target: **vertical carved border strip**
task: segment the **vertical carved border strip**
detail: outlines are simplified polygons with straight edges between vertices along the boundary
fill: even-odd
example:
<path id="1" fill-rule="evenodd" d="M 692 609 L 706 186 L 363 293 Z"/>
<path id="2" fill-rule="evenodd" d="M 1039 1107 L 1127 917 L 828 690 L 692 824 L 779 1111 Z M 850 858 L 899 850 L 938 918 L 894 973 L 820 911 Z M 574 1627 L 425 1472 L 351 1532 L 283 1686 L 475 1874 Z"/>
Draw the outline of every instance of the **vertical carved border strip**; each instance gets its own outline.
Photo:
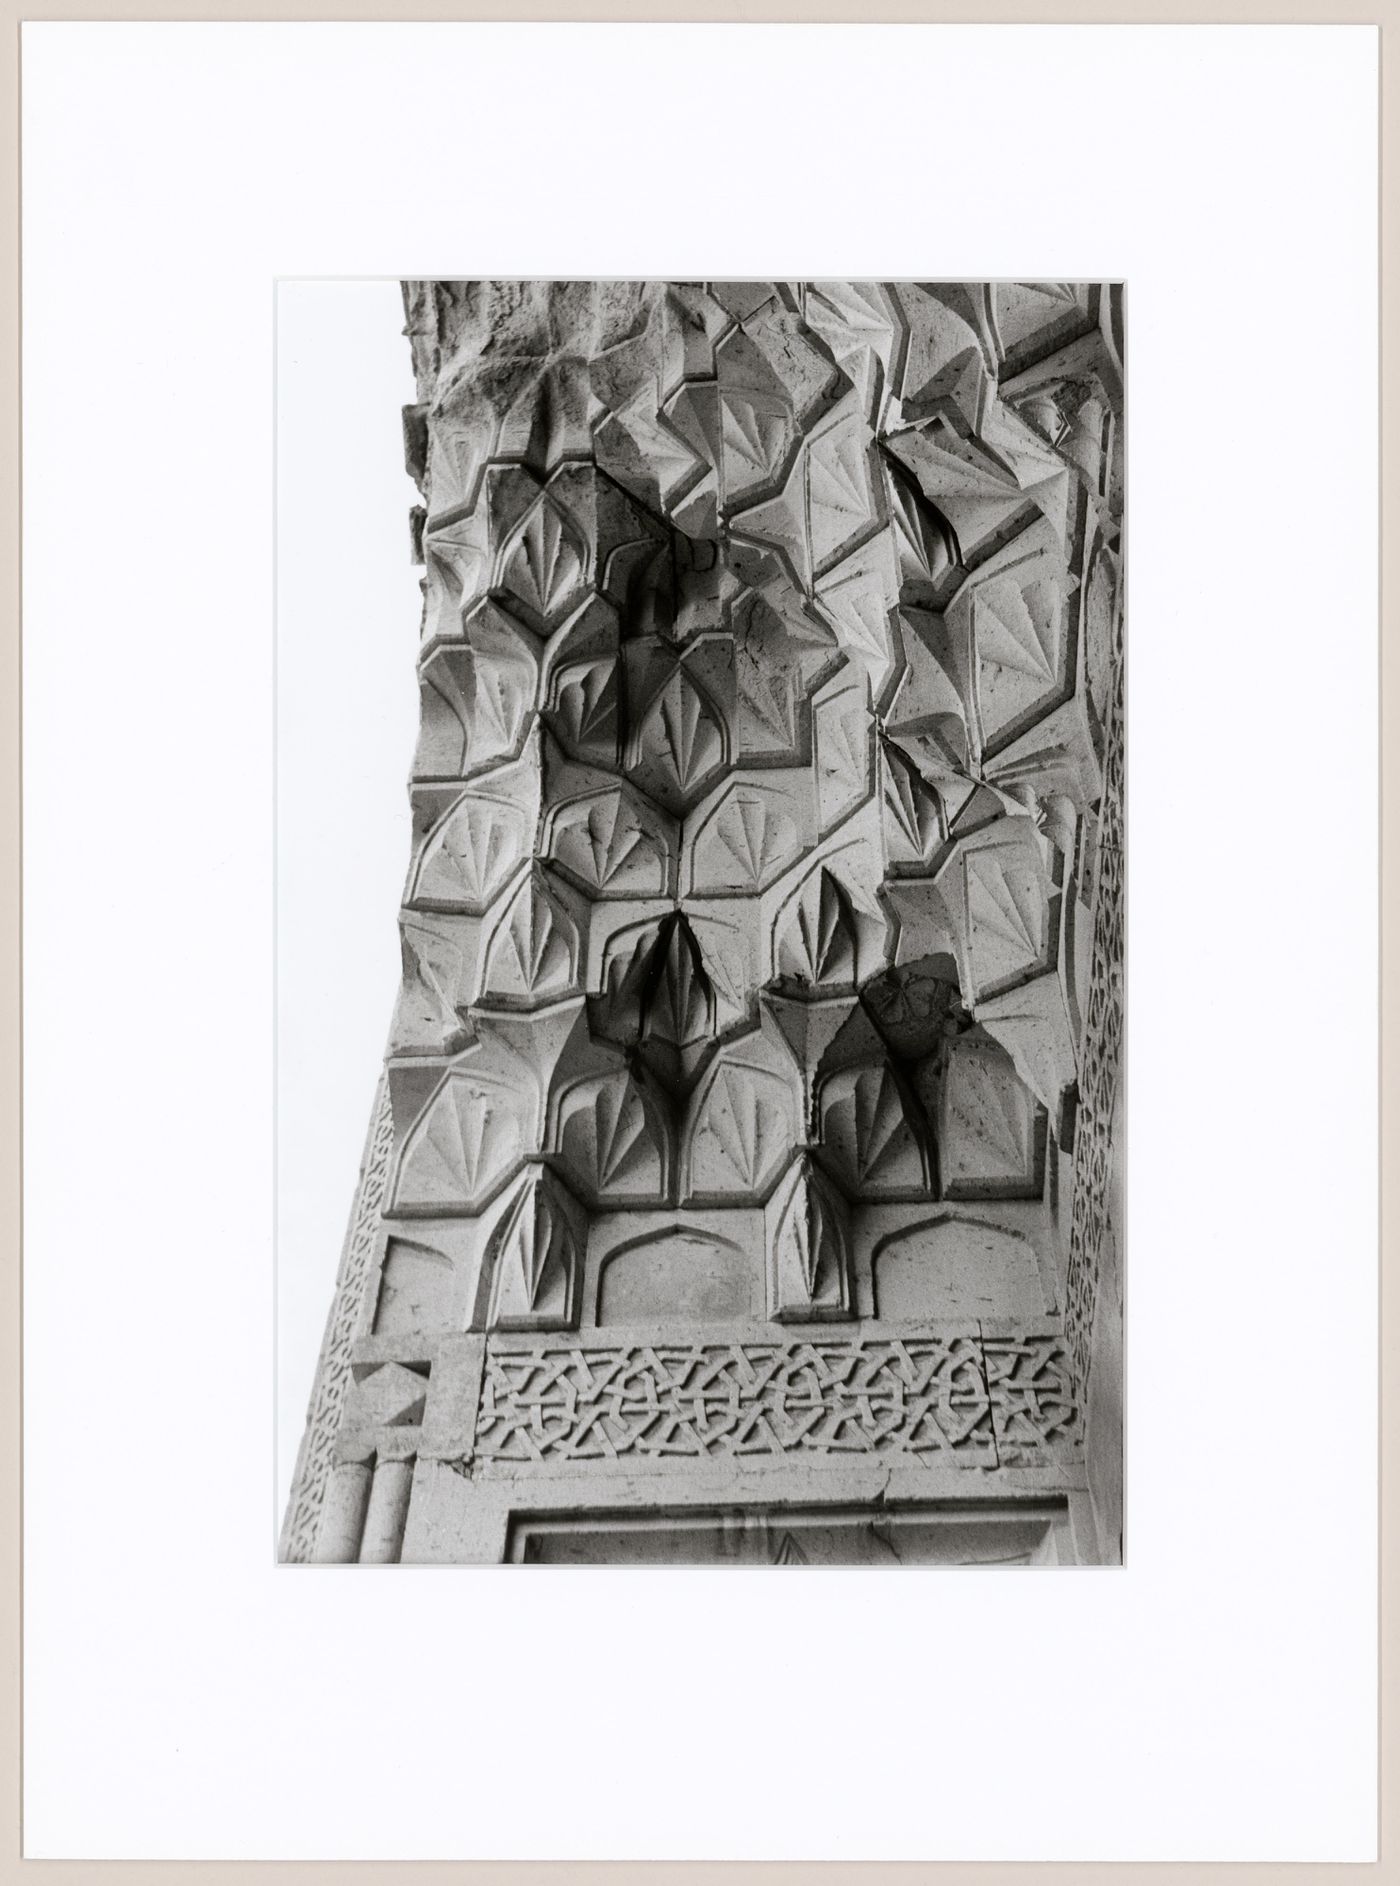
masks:
<path id="1" fill-rule="evenodd" d="M 333 1459 L 334 1447 L 351 1373 L 351 1352 L 362 1309 L 385 1191 L 393 1136 L 391 1111 L 386 1083 L 381 1082 L 361 1168 L 355 1204 L 318 1366 L 279 1551 L 283 1563 L 303 1563 L 312 1560 Z"/>
<path id="2" fill-rule="evenodd" d="M 1080 1077 L 1080 1109 L 1075 1145 L 1071 1238 L 1066 1285 L 1065 1327 L 1076 1393 L 1081 1409 L 1087 1393 L 1090 1346 L 1107 1218 L 1107 1195 L 1113 1150 L 1111 1139 L 1121 1061 L 1124 995 L 1124 669 L 1122 592 L 1114 620 L 1111 682 L 1106 714 L 1104 777 L 1089 991 Z"/>

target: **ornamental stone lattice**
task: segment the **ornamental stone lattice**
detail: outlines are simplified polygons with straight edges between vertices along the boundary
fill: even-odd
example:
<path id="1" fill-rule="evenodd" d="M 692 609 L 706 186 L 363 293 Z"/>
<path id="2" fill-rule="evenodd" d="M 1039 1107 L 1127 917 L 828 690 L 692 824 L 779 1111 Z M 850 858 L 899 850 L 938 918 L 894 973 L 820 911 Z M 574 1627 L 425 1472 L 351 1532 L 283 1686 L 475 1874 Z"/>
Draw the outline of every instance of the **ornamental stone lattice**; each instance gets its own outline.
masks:
<path id="1" fill-rule="evenodd" d="M 1101 1562 L 1119 1557 L 1115 1139 L 1122 1010 L 1122 306 L 1116 286 L 1071 284 L 437 282 L 404 284 L 419 403 L 404 413 L 423 595 L 420 735 L 411 778 L 414 842 L 400 917 L 404 976 L 281 1545 L 286 1561 Z"/>

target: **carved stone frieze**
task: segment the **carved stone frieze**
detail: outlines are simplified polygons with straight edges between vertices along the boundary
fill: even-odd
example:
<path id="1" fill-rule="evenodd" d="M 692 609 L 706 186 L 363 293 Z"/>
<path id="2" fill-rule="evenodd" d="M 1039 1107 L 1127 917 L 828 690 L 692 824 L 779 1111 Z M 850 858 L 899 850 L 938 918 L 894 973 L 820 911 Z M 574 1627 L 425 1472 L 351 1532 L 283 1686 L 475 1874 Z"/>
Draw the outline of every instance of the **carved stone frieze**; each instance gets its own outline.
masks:
<path id="1" fill-rule="evenodd" d="M 988 1469 L 1074 1455 L 1078 1438 L 1064 1343 L 1057 1331 L 990 1339 L 974 1326 L 970 1331 L 680 1343 L 642 1342 L 613 1347 L 556 1340 L 524 1349 L 488 1342 L 473 1447 L 462 1467 L 486 1473 L 501 1463 L 587 1462 L 591 1465 L 677 1459 L 896 1456 Z"/>

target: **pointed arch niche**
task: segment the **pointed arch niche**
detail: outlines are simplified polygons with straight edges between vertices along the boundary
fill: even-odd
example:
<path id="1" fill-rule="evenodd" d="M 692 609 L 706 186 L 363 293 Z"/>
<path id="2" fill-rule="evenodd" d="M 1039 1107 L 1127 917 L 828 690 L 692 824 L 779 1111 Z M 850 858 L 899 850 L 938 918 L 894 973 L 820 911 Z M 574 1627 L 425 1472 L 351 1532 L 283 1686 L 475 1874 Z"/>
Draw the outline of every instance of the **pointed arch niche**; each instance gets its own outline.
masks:
<path id="1" fill-rule="evenodd" d="M 718 1324 L 747 1320 L 761 1312 L 763 1281 L 760 1245 L 752 1239 L 748 1245 L 707 1228 L 678 1223 L 625 1240 L 605 1257 L 600 1265 L 597 1295 L 598 1326 L 637 1325 L 658 1322 L 673 1324 Z"/>

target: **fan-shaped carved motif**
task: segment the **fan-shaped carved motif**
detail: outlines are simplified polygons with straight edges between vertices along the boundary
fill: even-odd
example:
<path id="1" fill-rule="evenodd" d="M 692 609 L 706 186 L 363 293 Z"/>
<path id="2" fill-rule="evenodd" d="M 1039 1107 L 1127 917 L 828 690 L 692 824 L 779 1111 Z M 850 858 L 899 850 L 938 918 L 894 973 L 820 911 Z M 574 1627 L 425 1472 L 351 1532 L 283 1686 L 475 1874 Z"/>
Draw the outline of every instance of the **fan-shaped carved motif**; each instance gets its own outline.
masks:
<path id="1" fill-rule="evenodd" d="M 842 560 L 817 583 L 817 605 L 833 625 L 844 653 L 861 663 L 870 677 L 872 694 L 880 696 L 894 665 L 895 649 L 889 616 L 897 595 L 893 556 L 887 540 L 879 537 Z"/>
<path id="2" fill-rule="evenodd" d="M 560 1106 L 559 1151 L 582 1191 L 604 1204 L 662 1198 L 666 1188 L 663 1123 L 644 1100 L 634 1078 L 624 1068 L 571 1089 Z"/>
<path id="3" fill-rule="evenodd" d="M 576 880 L 601 896 L 651 896 L 663 894 L 668 887 L 669 859 L 664 837 L 644 824 L 644 808 L 620 789 L 565 807 L 554 823 L 550 855 Z"/>
<path id="4" fill-rule="evenodd" d="M 857 919 L 848 895 L 830 870 L 823 867 L 808 879 L 799 896 L 792 902 L 778 936 L 775 957 L 776 974 L 785 982 L 801 987 L 848 986 L 855 981 L 858 971 L 859 937 Z"/>
<path id="5" fill-rule="evenodd" d="M 532 628 L 552 628 L 580 600 L 586 576 L 586 552 L 575 526 L 546 498 L 539 499 L 502 552 L 496 586 L 507 594 Z"/>
<path id="6" fill-rule="evenodd" d="M 484 911 L 527 853 L 523 816 L 506 802 L 478 795 L 466 795 L 448 810 L 426 839 L 413 886 L 413 901 L 425 907 L 445 910 L 460 909 L 478 913 Z"/>
<path id="7" fill-rule="evenodd" d="M 820 831 L 825 832 L 869 797 L 871 789 L 870 719 L 863 689 L 849 686 L 820 702 L 814 712 L 816 789 Z"/>
<path id="8" fill-rule="evenodd" d="M 534 1168 L 508 1204 L 492 1240 L 494 1270 L 489 1320 L 491 1328 L 561 1327 L 573 1322 L 583 1253 L 580 1214 L 556 1177 L 546 1169 Z"/>
<path id="9" fill-rule="evenodd" d="M 828 1079 L 822 1089 L 822 1143 L 831 1154 L 845 1183 L 860 1197 L 915 1197 L 927 1194 L 930 1180 L 927 1158 L 917 1119 L 911 1119 L 909 1107 L 893 1069 L 887 1063 L 842 1070 Z"/>
<path id="10" fill-rule="evenodd" d="M 959 1198 L 1037 1196 L 1040 1191 L 1039 1160 L 1043 1115 L 1007 1053 L 995 1043 L 974 1033 L 957 1041 L 944 1073 L 939 1119 L 939 1146 L 945 1196 Z"/>
<path id="11" fill-rule="evenodd" d="M 776 1320 L 798 1320 L 845 1315 L 850 1307 L 850 1233 L 846 1203 L 806 1153 L 797 1161 L 791 1178 L 778 1193 L 770 1250 L 770 1311 Z"/>
<path id="12" fill-rule="evenodd" d="M 641 1033 L 643 1040 L 657 1040 L 672 1047 L 687 1047 L 713 1034 L 716 1021 L 714 996 L 694 932 L 682 916 L 666 921 L 650 955 L 643 994 Z"/>
<path id="13" fill-rule="evenodd" d="M 520 646 L 494 641 L 489 649 L 446 647 L 437 650 L 426 660 L 421 674 L 422 724 L 414 774 L 419 778 L 452 777 L 473 772 L 520 751 L 535 696 L 537 673 L 533 657 Z"/>
<path id="14" fill-rule="evenodd" d="M 782 398 L 747 389 L 727 388 L 721 391 L 720 401 L 725 497 L 730 505 L 740 504 L 754 492 L 771 484 L 780 473 L 796 434 L 790 410 Z"/>
<path id="15" fill-rule="evenodd" d="M 736 1058 L 719 1061 L 695 1109 L 689 1148 L 688 1188 L 691 1196 L 761 1201 L 786 1162 L 798 1136 L 793 1086 L 771 1071 Z"/>
<path id="16" fill-rule="evenodd" d="M 694 856 L 694 888 L 696 892 L 754 892 L 772 881 L 800 852 L 800 834 L 795 820 L 783 807 L 780 797 L 742 786 L 730 794 L 696 840 Z"/>
<path id="17" fill-rule="evenodd" d="M 901 581 L 912 589 L 911 599 L 918 600 L 939 588 L 957 561 L 957 544 L 946 519 L 924 500 L 916 484 L 903 469 L 886 460 L 886 490 Z"/>
<path id="18" fill-rule="evenodd" d="M 1033 850 L 1033 838 L 980 847 L 964 854 L 969 944 L 976 986 L 980 992 L 1033 971 L 1043 964 L 1048 917 L 1044 876 Z"/>
<path id="19" fill-rule="evenodd" d="M 597 434 L 598 461 L 601 468 L 650 507 L 665 511 L 685 497 L 706 474 L 709 464 L 661 414 L 655 380 L 647 382 L 632 399 L 608 414 Z"/>
<path id="20" fill-rule="evenodd" d="M 680 811 L 694 803 L 725 761 L 725 735 L 718 713 L 684 667 L 678 665 L 652 699 L 642 716 L 633 741 L 632 769 L 647 791 L 670 810 Z"/>
<path id="21" fill-rule="evenodd" d="M 605 994 L 596 1006 L 594 1026 L 605 1038 L 626 1047 L 635 1046 L 665 1087 L 690 1081 L 712 1053 L 722 1027 L 736 1019 L 726 999 L 725 981 L 707 967 L 698 937 L 684 913 L 676 910 L 656 923 L 616 938 L 605 971 Z"/>
<path id="22" fill-rule="evenodd" d="M 576 925 L 537 867 L 530 871 L 511 900 L 489 949 L 483 981 L 483 996 L 531 1001 L 559 996 L 574 985 L 577 973 L 579 941 Z"/>
<path id="23" fill-rule="evenodd" d="M 870 447 L 869 430 L 860 413 L 854 410 L 814 435 L 807 448 L 807 490 L 809 538 L 813 565 L 819 572 L 835 562 L 876 524 L 878 514 L 869 461 Z"/>
<path id="24" fill-rule="evenodd" d="M 508 1095 L 472 1076 L 451 1074 L 441 1083 L 407 1137 L 399 1163 L 393 1203 L 399 1212 L 442 1216 L 480 1208 L 523 1155 L 521 1120 Z"/>
<path id="25" fill-rule="evenodd" d="M 891 864 L 926 866 L 932 861 L 945 834 L 938 796 L 910 761 L 892 742 L 883 745 L 883 806 L 887 856 Z"/>
<path id="26" fill-rule="evenodd" d="M 552 694 L 551 726 L 564 746 L 579 758 L 598 764 L 613 764 L 617 757 L 619 694 L 617 662 L 611 655 L 569 664 L 558 670 Z"/>

